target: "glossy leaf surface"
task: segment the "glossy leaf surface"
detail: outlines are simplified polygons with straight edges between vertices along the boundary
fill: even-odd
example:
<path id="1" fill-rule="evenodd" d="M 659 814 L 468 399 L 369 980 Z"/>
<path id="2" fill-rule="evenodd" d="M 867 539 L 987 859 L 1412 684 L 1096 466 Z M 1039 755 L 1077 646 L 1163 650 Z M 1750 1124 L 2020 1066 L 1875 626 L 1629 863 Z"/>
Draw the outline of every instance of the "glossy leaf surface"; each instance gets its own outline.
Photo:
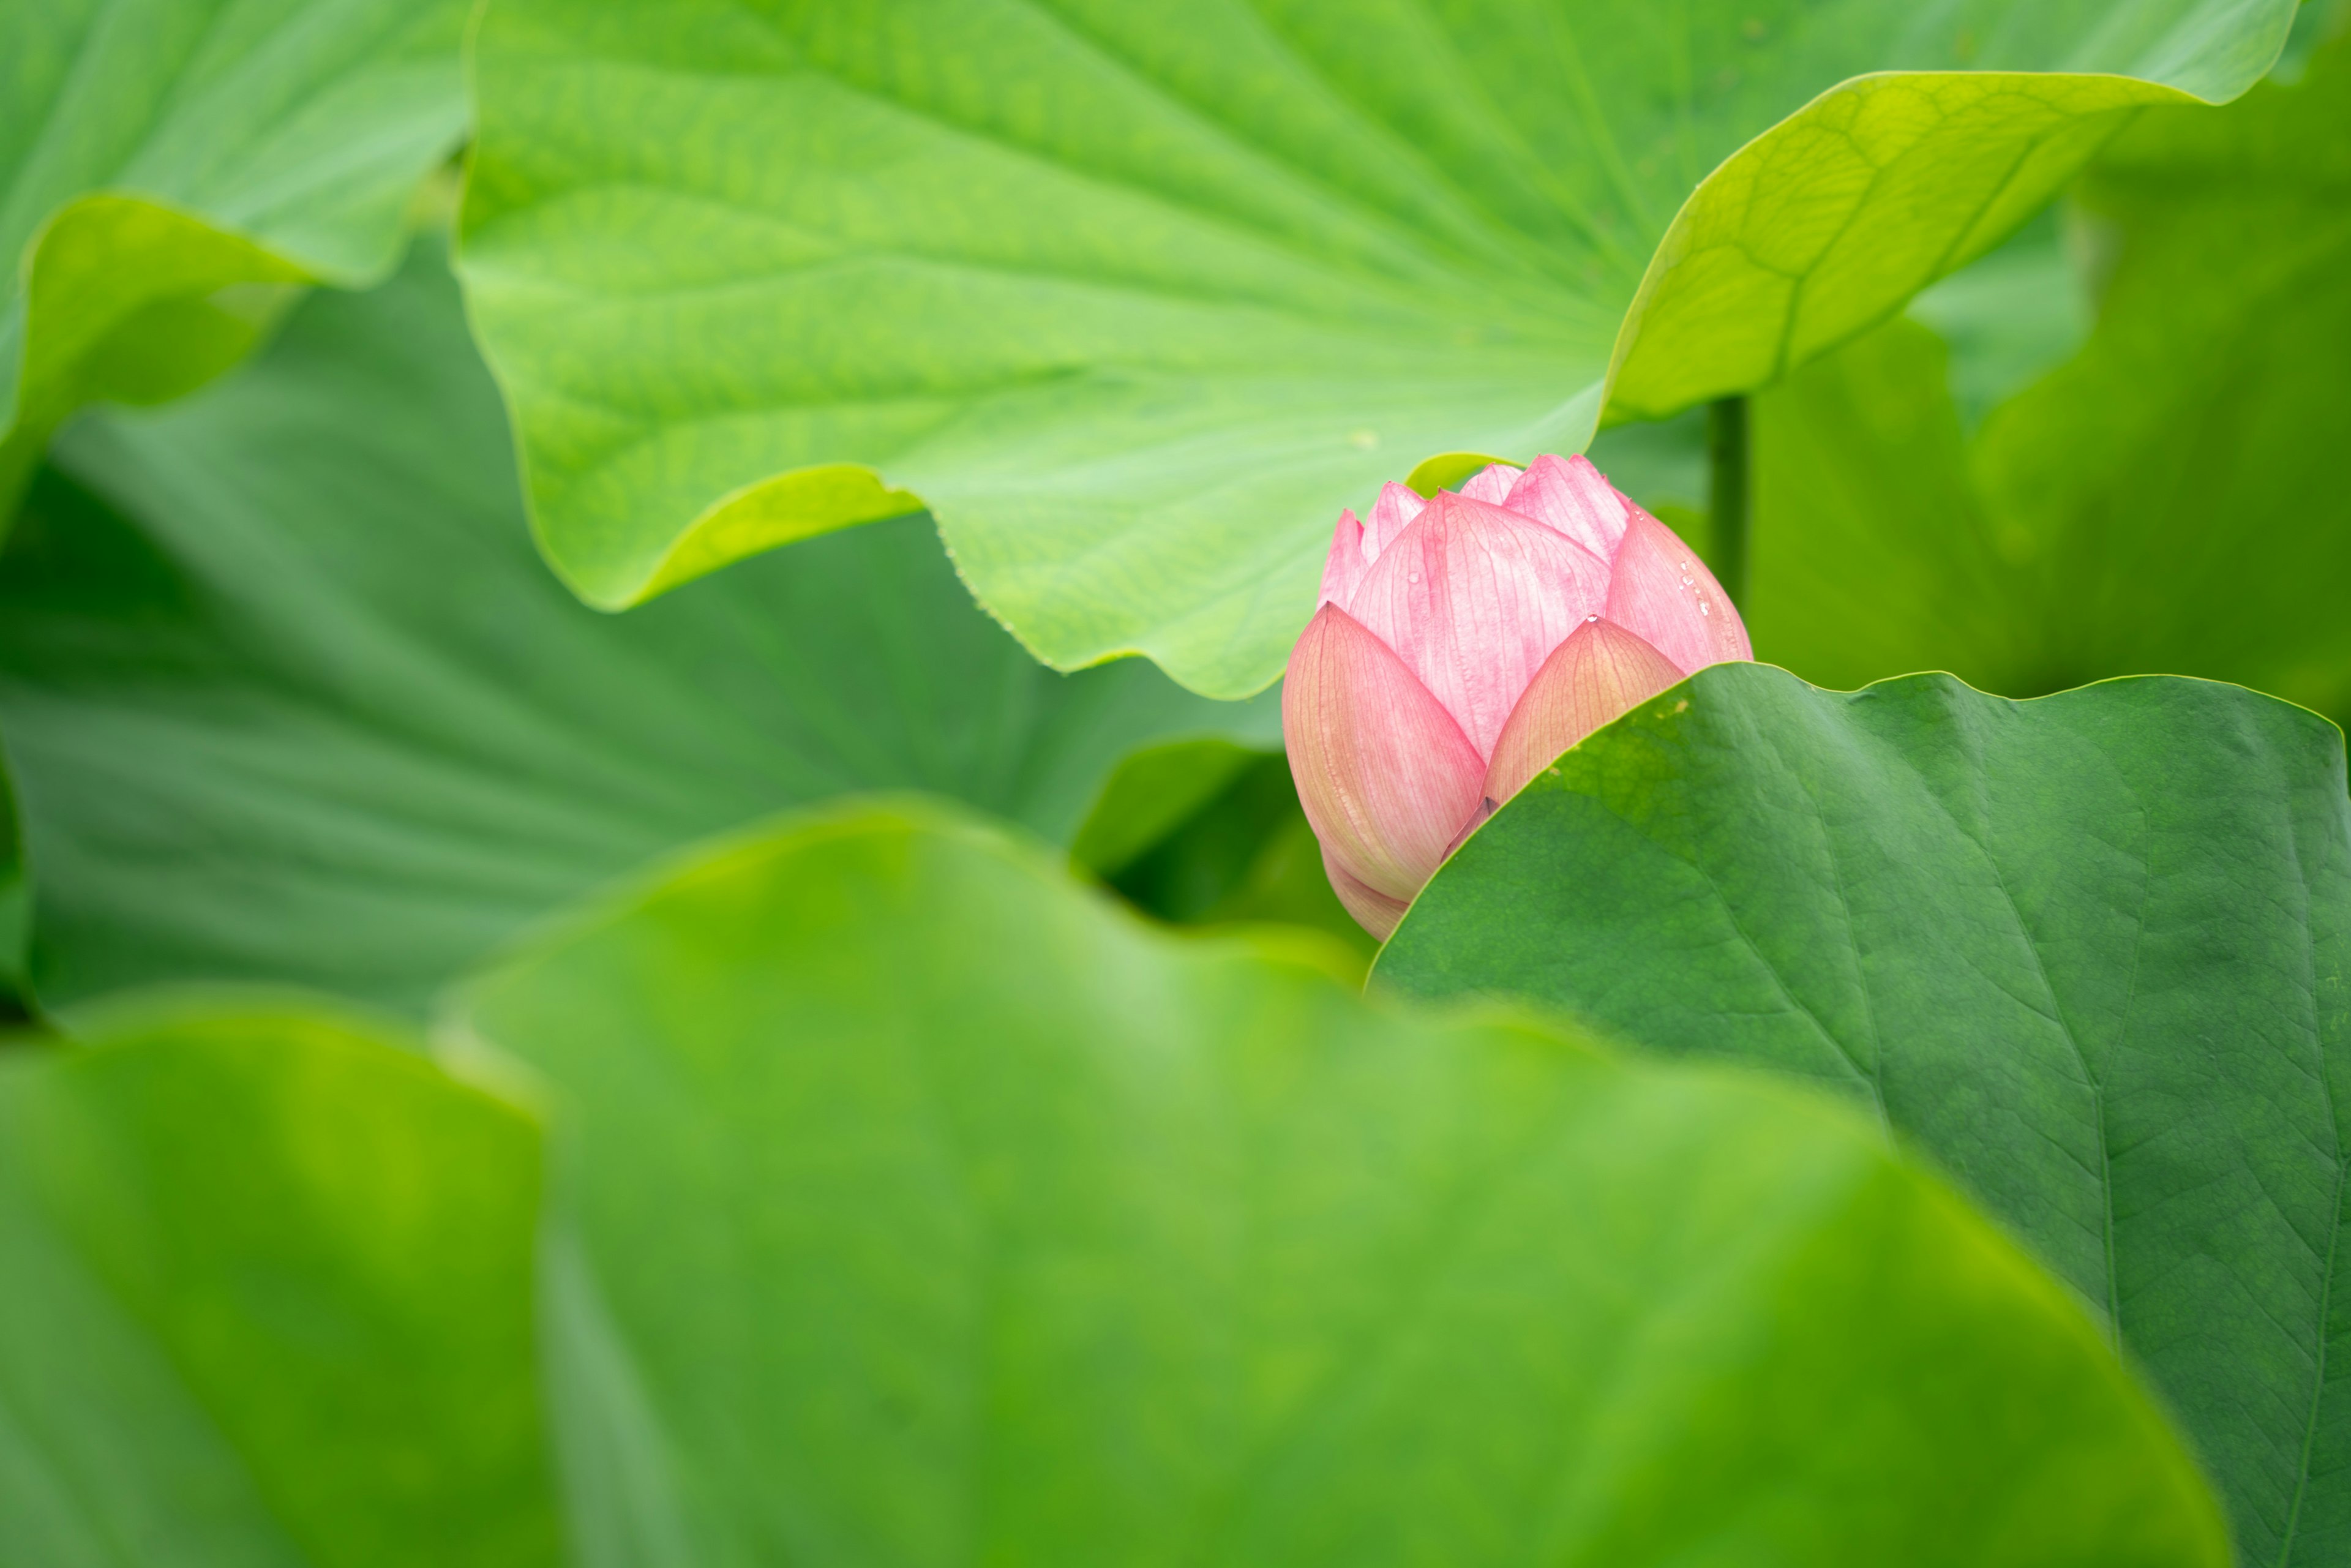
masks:
<path id="1" fill-rule="evenodd" d="M 2096 1307 L 2176 1407 L 2231 1505 L 2242 1562 L 2332 1563 L 2351 1549 L 2351 1399 L 2345 1395 L 2343 1201 L 2351 1088 L 2351 817 L 2341 732 L 2310 713 L 2237 687 L 2161 677 L 2115 682 L 2025 704 L 1985 695 L 1944 676 L 1914 676 L 1849 694 L 1820 691 L 1767 665 L 1704 670 L 1569 751 L 1479 831 L 1423 893 L 1375 966 L 1373 982 L 1429 996 L 1466 992 L 1537 997 L 1661 1050 L 1772 1067 L 1844 1092 L 1948 1166 Z"/>
<path id="2" fill-rule="evenodd" d="M 313 298 L 266 355 L 204 395 L 160 414 L 95 416 L 65 440 L 0 568 L 0 735 L 14 765 L 36 882 L 33 983 L 51 1004 L 148 980 L 286 980 L 407 1008 L 524 924 L 653 854 L 783 807 L 856 789 L 915 788 L 957 796 L 1058 839 L 1071 835 L 1117 759 L 1143 741 L 1189 734 L 1273 739 L 1275 710 L 1193 698 L 1139 661 L 1067 678 L 1040 668 L 970 603 L 924 518 L 831 538 L 622 618 L 589 612 L 554 583 L 530 550 L 496 392 L 469 344 L 446 269 L 428 249 L 380 291 Z"/>
<path id="3" fill-rule="evenodd" d="M 2267 68 L 2293 14 L 2287 0 L 1986 0 L 1928 12 L 1889 0 L 1697 6 L 1485 0 L 1443 8 L 1318 0 L 1143 9 L 1113 0 L 899 0 L 861 6 L 497 0 L 479 30 L 475 83 L 480 135 L 465 204 L 465 270 L 477 326 L 514 402 L 542 541 L 559 571 L 591 602 L 626 604 L 759 549 L 929 504 L 977 595 L 1044 659 L 1066 668 L 1141 650 L 1196 690 L 1238 696 L 1270 683 L 1307 616 L 1332 520 L 1433 454 L 1578 450 L 1608 401 L 1642 414 L 1757 383 L 1876 319 L 2036 209 L 2135 104 L 2233 96 Z"/>
<path id="4" fill-rule="evenodd" d="M 1415 1016 L 1364 1003 L 1325 969 L 1323 948 L 1168 938 L 1116 914 L 995 830 L 924 810 L 862 808 L 749 835 L 573 922 L 474 985 L 445 1025 L 453 1050 L 509 1053 L 535 1070 L 566 1143 L 550 1249 L 550 1347 L 575 1542 L 586 1558 L 615 1561 L 1424 1563 L 2214 1563 L 2226 1554 L 2201 1485 L 2074 1301 L 1931 1178 L 1898 1162 L 1862 1122 L 1794 1092 L 1688 1069 L 1625 1066 L 1530 1024 Z"/>
<path id="5" fill-rule="evenodd" d="M 73 1568 L 133 1562 L 162 1568 L 386 1568 L 428 1562 L 468 1568 L 553 1568 L 559 1552 L 535 1360 L 530 1249 L 539 1195 L 538 1132 L 512 1109 L 451 1082 L 399 1038 L 290 1006 L 150 1004 L 91 1018 L 77 1046 L 0 1049 L 0 1553 L 12 1563 Z"/>

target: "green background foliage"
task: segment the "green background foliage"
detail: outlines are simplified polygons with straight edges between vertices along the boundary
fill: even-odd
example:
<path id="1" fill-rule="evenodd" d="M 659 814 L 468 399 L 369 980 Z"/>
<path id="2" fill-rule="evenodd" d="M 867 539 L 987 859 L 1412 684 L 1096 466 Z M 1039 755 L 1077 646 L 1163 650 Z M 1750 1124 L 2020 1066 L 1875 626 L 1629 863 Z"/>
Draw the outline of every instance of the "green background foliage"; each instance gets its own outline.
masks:
<path id="1" fill-rule="evenodd" d="M 2338 1480 L 2351 1449 L 2351 1407 L 2341 1393 L 2341 1232 L 2351 1080 L 2351 817 L 2341 732 L 2293 706 L 2223 685 L 2144 677 L 2018 705 L 1933 675 L 1828 694 L 1766 666 L 1729 664 L 1701 672 L 1572 750 L 1488 822 L 1424 891 L 1377 962 L 1374 982 L 1430 996 L 1464 992 L 1533 997 L 1659 1049 L 1764 1064 L 1850 1094 L 1942 1162 L 2075 1287 L 2165 1390 L 2231 1503 L 2241 1547 L 2258 1562 L 2335 1562 L 2351 1542 L 2351 1503 Z"/>
<path id="2" fill-rule="evenodd" d="M 78 428 L 33 493 L 0 572 L 0 727 L 15 765 L 34 882 L 33 985 L 53 1006 L 129 984 L 189 979 L 297 982 L 413 1010 L 444 979 L 521 926 L 654 854 L 787 806 L 857 789 L 920 788 L 965 799 L 1057 839 L 1073 834 L 1115 762 L 1139 742 L 1184 734 L 1278 743 L 1270 705 L 1219 705 L 1189 695 L 1140 661 L 1067 677 L 1039 667 L 969 602 L 921 517 L 849 534 L 702 585 L 643 614 L 616 620 L 579 606 L 531 556 L 496 395 L 468 342 L 443 261 L 423 246 L 398 280 L 371 294 L 315 297 L 266 357 L 232 382 L 160 415 L 94 418 Z"/>
<path id="3" fill-rule="evenodd" d="M 2079 243 L 2112 258 L 2091 334 L 2077 355 L 1983 412 L 1970 439 L 1952 402 L 1949 350 L 1921 326 L 1897 322 L 1801 371 L 1756 400 L 1756 520 L 1751 622 L 1759 654 L 1837 687 L 1921 668 L 1949 669 L 1983 688 L 2028 696 L 2126 672 L 2174 671 L 2241 682 L 2351 718 L 2351 625 L 2337 610 L 2351 568 L 2351 492 L 2335 476 L 2335 456 L 2351 444 L 2344 368 L 2351 356 L 2351 38 L 2317 49 L 2294 85 L 2264 84 L 2223 113 L 2149 111 L 2105 152 L 2080 193 Z M 2053 245 L 2047 267 L 2021 268 L 2023 291 L 2061 300 L 2077 287 Z"/>
<path id="4" fill-rule="evenodd" d="M 1366 964 L 1377 944 L 1346 913 L 1328 883 L 1316 841 L 1300 806 L 1285 757 L 1209 739 L 1146 747 L 1130 756 L 1111 780 L 1071 848 L 1072 858 L 1137 907 L 1168 922 L 1193 926 L 1271 923 L 1313 927 L 1333 937 Z"/>

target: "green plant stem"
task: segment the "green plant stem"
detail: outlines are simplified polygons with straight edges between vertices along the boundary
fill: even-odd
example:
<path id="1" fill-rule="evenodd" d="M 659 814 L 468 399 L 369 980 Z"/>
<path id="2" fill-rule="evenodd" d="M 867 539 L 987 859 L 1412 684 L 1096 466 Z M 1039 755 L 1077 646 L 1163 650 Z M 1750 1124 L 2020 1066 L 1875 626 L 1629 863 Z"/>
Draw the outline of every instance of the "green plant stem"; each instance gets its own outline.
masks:
<path id="1" fill-rule="evenodd" d="M 1749 410 L 1745 395 L 1718 399 L 1708 406 L 1710 562 L 1717 579 L 1736 607 L 1745 611 L 1750 522 Z"/>

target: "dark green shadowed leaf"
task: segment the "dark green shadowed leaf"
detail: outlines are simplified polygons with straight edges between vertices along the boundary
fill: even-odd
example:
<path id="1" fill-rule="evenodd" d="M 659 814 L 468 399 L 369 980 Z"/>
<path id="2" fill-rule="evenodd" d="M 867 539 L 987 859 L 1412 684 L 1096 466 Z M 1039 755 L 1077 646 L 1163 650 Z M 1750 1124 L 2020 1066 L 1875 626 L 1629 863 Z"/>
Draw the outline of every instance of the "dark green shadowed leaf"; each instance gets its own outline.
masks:
<path id="1" fill-rule="evenodd" d="M 1125 758 L 1108 780 L 1071 845 L 1073 862 L 1100 875 L 1112 876 L 1125 869 L 1216 800 L 1262 761 L 1264 754 L 1227 741 L 1208 739 L 1176 742 L 1139 749 Z"/>
<path id="2" fill-rule="evenodd" d="M 2226 1561 L 2217 1512 L 2165 1427 L 2067 1295 L 1933 1179 L 1899 1162 L 1861 1121 L 1793 1092 L 1700 1070 L 1624 1065 L 1531 1023 L 1429 1017 L 1366 1003 L 1333 977 L 1322 946 L 1175 939 L 1123 916 L 994 830 L 915 807 L 845 810 L 750 835 L 575 921 L 462 992 L 443 1035 L 451 1050 L 523 1062 L 543 1081 L 560 1149 L 549 1254 L 551 1375 L 578 1549 L 610 1562 L 1397 1563 L 2214 1564 Z"/>
<path id="3" fill-rule="evenodd" d="M 446 1078 L 402 1040 L 328 1015 L 277 1007 L 154 1003 L 86 1019 L 79 1046 L 0 1051 L 0 1558 L 32 1568 L 208 1568 L 231 1563 L 263 1568 L 553 1568 L 559 1555 L 533 1344 L 531 1253 L 539 1193 L 538 1134 L 521 1114 Z"/>
<path id="4" fill-rule="evenodd" d="M 1979 434 L 1964 435 L 1947 382 L 1972 413 L 1983 320 L 1929 311 L 1965 371 L 1949 375 L 1944 347 L 1918 325 L 1896 323 L 1816 363 L 1757 398 L 1755 588 L 1747 614 L 1759 655 L 1840 688 L 1920 668 L 1949 669 L 1980 687 L 2029 696 L 2113 674 L 2160 670 L 2243 682 L 2351 721 L 2351 620 L 2340 609 L 2351 571 L 2351 490 L 2340 474 L 2351 423 L 2351 37 L 2313 53 L 2296 86 L 2265 85 L 2220 111 L 2150 111 L 2107 149 L 2083 186 L 2080 233 L 2110 264 L 2095 329 L 2078 354 L 1984 413 Z M 2040 291 L 2061 301 L 2082 287 L 2058 271 Z"/>
<path id="5" fill-rule="evenodd" d="M 52 1004 L 156 978 L 285 980 L 407 1008 L 519 926 L 649 856 L 786 806 L 852 790 L 906 787 L 957 796 L 1055 839 L 1072 834 L 1118 758 L 1144 741 L 1194 734 L 1271 741 L 1277 713 L 1194 698 L 1139 661 L 1066 677 L 1040 668 L 969 602 L 925 519 L 911 518 L 826 539 L 623 618 L 587 611 L 549 577 L 529 546 L 496 396 L 468 341 L 446 267 L 429 248 L 378 292 L 314 297 L 265 356 L 204 395 L 158 415 L 95 415 L 66 438 L 0 568 L 0 731 L 15 769 L 35 878 L 34 983 Z"/>
<path id="6" fill-rule="evenodd" d="M 23 833 L 4 756 L 0 758 L 0 1027 L 26 1015 L 31 998 L 28 972 L 31 925 L 31 887 L 24 854 Z"/>
<path id="7" fill-rule="evenodd" d="M 493 0 L 479 28 L 473 77 L 479 129 L 465 208 L 464 268 L 475 320 L 514 405 L 542 541 L 559 573 L 591 602 L 625 605 L 758 549 L 927 503 L 977 595 L 1044 659 L 1065 669 L 1141 650 L 1196 690 L 1238 696 L 1267 685 L 1305 620 L 1335 516 L 1436 455 L 1580 450 L 1603 413 L 1647 417 L 1763 382 L 1875 322 L 2037 210 L 2137 105 L 2233 97 L 2267 68 L 2290 25 L 2292 0 L 1978 0 L 1926 9 L 1902 0 L 1409 4 L 1407 0 L 1207 0 L 1172 10 L 1116 0 L 881 0 L 869 4 Z"/>
<path id="8" fill-rule="evenodd" d="M 396 259 L 405 214 L 421 181 L 456 144 L 465 121 L 457 52 L 470 6 L 455 0 L 22 0 L 0 8 L 0 523 L 52 430 L 80 403 L 101 398 L 147 403 L 186 391 L 246 352 L 296 284 L 320 280 L 349 284 L 384 273 Z"/>
<path id="9" fill-rule="evenodd" d="M 1113 776 L 1071 846 L 1072 865 L 1099 878 L 1139 909 L 1167 923 L 1196 927 L 1266 923 L 1311 926 L 1334 936 L 1366 967 L 1376 945 L 1346 912 L 1331 888 L 1315 837 L 1300 806 L 1286 757 L 1210 739 L 1144 748 L 1128 757 Z"/>
<path id="10" fill-rule="evenodd" d="M 1366 967 L 1377 945 L 1347 913 L 1331 888 L 1315 836 L 1301 808 L 1285 756 L 1247 753 L 1247 759 L 1156 839 L 1113 867 L 1090 866 L 1134 906 L 1162 920 L 1191 927 L 1269 923 L 1312 926 L 1338 939 Z"/>
<path id="11" fill-rule="evenodd" d="M 2230 1504 L 2243 1562 L 2331 1564 L 2351 1553 L 2351 1404 L 2342 1379 L 2351 1249 L 2340 1247 L 2351 1090 L 2351 815 L 2341 733 L 2309 712 L 2233 686 L 2152 676 L 2018 704 L 1925 674 L 1845 694 L 1819 691 L 1768 665 L 1726 664 L 1705 670 L 1570 750 L 1481 828 L 1423 892 L 1375 965 L 1374 982 L 1424 996 L 1469 992 L 1540 998 L 1660 1050 L 1775 1067 L 1845 1092 L 1949 1166 L 2099 1310 L 2177 1409 Z"/>

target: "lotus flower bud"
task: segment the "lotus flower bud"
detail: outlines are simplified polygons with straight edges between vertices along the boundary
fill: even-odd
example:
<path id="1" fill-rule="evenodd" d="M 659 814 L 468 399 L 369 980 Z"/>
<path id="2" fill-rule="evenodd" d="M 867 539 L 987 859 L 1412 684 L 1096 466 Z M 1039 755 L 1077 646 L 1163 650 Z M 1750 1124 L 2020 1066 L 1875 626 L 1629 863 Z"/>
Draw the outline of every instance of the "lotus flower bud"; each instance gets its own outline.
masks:
<path id="1" fill-rule="evenodd" d="M 1283 726 L 1291 769 L 1333 888 L 1360 924 L 1384 941 L 1422 884 L 1481 819 L 1585 735 L 1704 665 L 1753 656 L 1740 616 L 1701 560 L 1672 531 L 1623 496 L 1584 458 L 1544 455 L 1522 471 L 1499 463 L 1426 501 L 1399 484 L 1385 485 L 1365 520 L 1343 511 L 1325 566 L 1318 610 L 1290 657 L 1283 695 Z"/>

